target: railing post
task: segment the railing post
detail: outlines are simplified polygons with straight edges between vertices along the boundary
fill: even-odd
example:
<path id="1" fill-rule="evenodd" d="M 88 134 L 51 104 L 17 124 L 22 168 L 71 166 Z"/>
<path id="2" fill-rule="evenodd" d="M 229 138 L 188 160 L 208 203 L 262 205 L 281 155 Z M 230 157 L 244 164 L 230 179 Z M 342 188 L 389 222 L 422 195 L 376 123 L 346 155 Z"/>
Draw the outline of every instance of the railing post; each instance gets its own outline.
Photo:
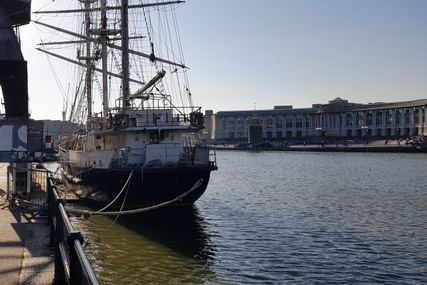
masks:
<path id="1" fill-rule="evenodd" d="M 47 200 L 48 210 L 48 222 L 50 229 L 50 246 L 54 246 L 55 242 L 55 228 L 53 220 L 54 215 L 55 211 L 55 203 L 53 193 L 53 186 L 51 182 L 52 182 L 49 176 L 47 176 L 47 188 L 48 196 Z"/>
<path id="2" fill-rule="evenodd" d="M 54 213 L 55 219 L 54 217 L 55 231 L 55 257 L 54 280 L 53 284 L 67 284 L 67 279 L 64 264 L 62 259 L 60 247 L 62 242 L 64 241 L 64 222 L 60 214 L 58 214 L 58 207 L 60 203 L 64 205 L 64 200 L 60 199 L 54 202 Z M 49 191 L 53 191 L 52 189 Z"/>
<path id="3" fill-rule="evenodd" d="M 72 231 L 67 238 L 67 243 L 69 248 L 70 266 L 70 285 L 78 285 L 85 284 L 83 277 L 83 273 L 82 266 L 76 251 L 75 244 L 75 240 L 79 240 L 81 245 L 83 245 L 84 240 L 83 236 L 80 231 Z"/>
<path id="4" fill-rule="evenodd" d="M 65 201 L 59 197 L 55 186 L 50 178 L 48 178 L 48 198 L 49 216 L 51 240 L 55 247 L 54 274 L 53 285 L 77 285 L 88 284 L 99 285 L 98 281 L 82 246 L 84 241 L 83 235 L 78 231 L 73 230 L 73 227 L 64 206 Z"/>

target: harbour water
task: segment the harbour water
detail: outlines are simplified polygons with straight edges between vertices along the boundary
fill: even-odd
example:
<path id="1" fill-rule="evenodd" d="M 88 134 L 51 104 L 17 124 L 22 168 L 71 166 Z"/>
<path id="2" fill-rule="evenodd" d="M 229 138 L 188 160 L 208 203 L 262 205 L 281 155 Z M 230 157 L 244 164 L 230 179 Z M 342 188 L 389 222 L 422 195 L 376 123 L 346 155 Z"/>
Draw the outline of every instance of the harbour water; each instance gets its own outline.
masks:
<path id="1" fill-rule="evenodd" d="M 217 151 L 219 170 L 213 173 L 206 194 L 190 209 L 185 210 L 178 208 L 153 212 L 145 215 L 112 217 L 94 216 L 88 219 L 74 218 L 76 224 L 85 235 L 85 248 L 102 285 L 103 284 L 427 284 L 427 192 L 426 188 L 427 154 L 377 153 L 329 153 Z"/>

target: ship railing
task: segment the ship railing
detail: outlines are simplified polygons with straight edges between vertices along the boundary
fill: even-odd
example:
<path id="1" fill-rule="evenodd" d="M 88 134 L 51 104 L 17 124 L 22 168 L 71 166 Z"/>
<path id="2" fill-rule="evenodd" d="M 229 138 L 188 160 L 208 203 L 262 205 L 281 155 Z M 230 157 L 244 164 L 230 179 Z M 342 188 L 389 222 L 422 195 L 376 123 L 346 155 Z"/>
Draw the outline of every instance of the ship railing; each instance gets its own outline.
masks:
<path id="1" fill-rule="evenodd" d="M 200 107 L 178 107 L 174 108 L 181 111 L 177 113 L 173 111 L 173 108 L 149 107 L 150 108 L 138 109 L 127 108 L 125 113 L 120 110 L 111 109 L 109 113 L 105 116 L 99 115 L 92 116 L 90 120 L 91 130 L 99 130 L 126 127 L 140 127 L 163 126 L 176 126 L 189 125 L 200 128 L 203 128 L 204 118 Z"/>
<path id="2" fill-rule="evenodd" d="M 182 146 L 171 147 L 171 145 L 165 146 L 161 144 L 151 144 L 143 148 L 132 148 L 125 152 L 119 152 L 124 157 L 118 157 L 118 160 L 127 162 L 127 165 L 139 165 L 150 168 L 157 168 L 164 167 L 168 168 L 181 167 L 204 166 L 216 166 L 216 154 L 215 149 L 204 145 Z"/>
<path id="3" fill-rule="evenodd" d="M 85 285 L 95 285 L 99 284 L 97 278 L 83 249 L 84 238 L 81 232 L 74 229 L 69 218 L 64 206 L 65 201 L 59 197 L 57 190 L 52 178 L 48 176 L 47 180 L 48 190 L 48 220 L 50 227 L 50 242 L 55 248 L 54 277 L 54 284 Z"/>

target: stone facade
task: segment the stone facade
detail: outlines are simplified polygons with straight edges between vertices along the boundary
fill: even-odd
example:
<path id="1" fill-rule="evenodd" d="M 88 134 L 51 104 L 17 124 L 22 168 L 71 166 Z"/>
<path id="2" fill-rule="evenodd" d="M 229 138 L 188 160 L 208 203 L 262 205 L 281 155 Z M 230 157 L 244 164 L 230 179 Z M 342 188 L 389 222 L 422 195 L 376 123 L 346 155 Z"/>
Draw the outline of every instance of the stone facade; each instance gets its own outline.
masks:
<path id="1" fill-rule="evenodd" d="M 205 112 L 205 127 L 204 138 L 210 142 L 227 142 L 231 143 L 248 141 L 249 127 L 256 125 L 262 126 L 262 138 L 266 141 L 301 141 L 325 139 L 331 140 L 354 139 L 372 140 L 381 139 L 416 139 L 427 135 L 426 124 L 426 113 L 427 99 L 389 103 L 373 103 L 365 104 L 351 103 L 338 97 L 326 104 L 313 104 L 311 108 L 299 108 L 295 109 L 290 106 L 276 106 L 272 109 L 268 110 L 234 111 L 220 111 L 214 114 L 211 110 Z"/>

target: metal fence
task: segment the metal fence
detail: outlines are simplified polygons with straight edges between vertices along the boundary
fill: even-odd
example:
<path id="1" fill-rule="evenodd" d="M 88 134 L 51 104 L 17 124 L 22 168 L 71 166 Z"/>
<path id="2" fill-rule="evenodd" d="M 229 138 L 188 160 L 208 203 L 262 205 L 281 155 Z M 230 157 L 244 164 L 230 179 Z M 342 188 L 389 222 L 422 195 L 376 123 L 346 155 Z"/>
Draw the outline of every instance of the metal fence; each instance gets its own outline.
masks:
<path id="1" fill-rule="evenodd" d="M 47 189 L 48 191 L 47 182 L 47 178 L 49 174 L 45 169 L 33 168 L 30 173 L 31 177 L 31 184 L 30 189 L 31 187 L 30 196 L 30 202 L 33 204 L 40 206 L 42 208 L 47 208 Z"/>
<path id="2" fill-rule="evenodd" d="M 7 177 L 6 181 L 7 185 L 7 200 L 12 199 L 12 203 L 17 198 L 25 202 L 39 207 L 41 211 L 46 211 L 47 207 L 47 196 L 48 198 L 47 189 L 47 178 L 49 174 L 47 170 L 39 165 L 28 163 L 19 164 L 13 163 L 7 167 Z"/>
<path id="3" fill-rule="evenodd" d="M 76 231 L 71 224 L 64 206 L 65 200 L 60 198 L 58 194 L 57 189 L 51 177 L 47 177 L 48 193 L 48 219 L 50 227 L 50 241 L 55 247 L 55 261 L 54 284 L 87 285 L 94 285 L 99 284 L 97 278 L 83 249 L 84 238 L 80 231 Z"/>

